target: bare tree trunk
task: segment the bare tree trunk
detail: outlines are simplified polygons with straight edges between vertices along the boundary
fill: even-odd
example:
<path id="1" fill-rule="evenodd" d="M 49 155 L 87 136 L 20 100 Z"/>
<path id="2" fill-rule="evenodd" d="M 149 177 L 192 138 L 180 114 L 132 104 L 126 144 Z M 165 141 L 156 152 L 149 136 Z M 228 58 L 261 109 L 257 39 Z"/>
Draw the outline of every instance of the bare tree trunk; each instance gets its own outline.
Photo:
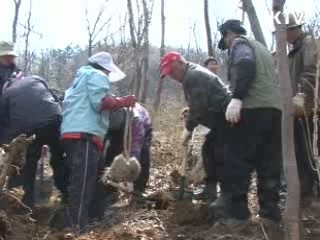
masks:
<path id="1" fill-rule="evenodd" d="M 148 76 L 149 66 L 149 27 L 150 21 L 149 10 L 147 5 L 146 0 L 142 0 L 143 4 L 145 32 L 144 33 L 144 41 L 143 52 L 144 56 L 143 67 L 144 65 L 143 74 L 143 81 L 142 88 L 141 101 L 142 103 L 146 103 L 147 94 L 149 89 L 149 80 Z"/>
<path id="2" fill-rule="evenodd" d="M 162 27 L 161 42 L 160 52 L 161 58 L 165 53 L 165 21 L 164 0 L 161 0 L 161 23 Z M 163 82 L 161 78 L 158 82 L 158 85 L 156 91 L 154 102 L 153 106 L 155 111 L 157 111 L 160 105 L 161 99 L 161 95 L 163 87 Z"/>
<path id="3" fill-rule="evenodd" d="M 134 18 L 132 6 L 132 4 L 131 0 L 127 0 L 127 4 L 129 19 L 129 25 L 130 29 L 131 41 L 133 48 L 136 48 L 137 47 L 137 43 L 135 35 Z"/>
<path id="4" fill-rule="evenodd" d="M 205 23 L 207 39 L 208 51 L 209 56 L 213 56 L 215 55 L 214 52 L 212 38 L 211 28 L 210 24 L 209 15 L 209 9 L 208 0 L 204 0 L 204 13 Z"/>
<path id="5" fill-rule="evenodd" d="M 131 39 L 131 43 L 134 50 L 134 58 L 135 72 L 133 73 L 132 82 L 133 89 L 130 90 L 133 91 L 137 98 L 139 99 L 139 97 L 140 89 L 136 89 L 139 87 L 139 83 L 138 83 L 140 80 L 137 75 L 138 75 L 139 62 L 138 57 L 139 53 L 138 53 L 136 36 L 135 33 L 135 27 L 134 16 L 132 6 L 132 2 L 131 0 L 127 0 L 127 5 L 129 21 L 129 26 Z"/>
<path id="6" fill-rule="evenodd" d="M 88 45 L 88 57 L 91 57 L 92 55 L 93 44 L 92 43 L 92 38 L 93 37 L 89 36 Z"/>
<path id="7" fill-rule="evenodd" d="M 32 0 L 30 0 L 29 3 L 29 11 L 28 16 L 26 29 L 25 36 L 25 43 L 24 60 L 24 73 L 27 74 L 29 67 L 29 42 L 30 34 L 32 30 L 31 22 L 32 12 Z"/>
<path id="8" fill-rule="evenodd" d="M 17 39 L 17 29 L 19 14 L 19 12 L 21 4 L 21 0 L 13 0 L 15 4 L 15 10 L 13 22 L 12 27 L 12 39 L 13 43 L 16 43 Z"/>
<path id="9" fill-rule="evenodd" d="M 242 0 L 243 4 L 243 8 L 244 10 L 247 14 L 250 22 L 251 28 L 256 40 L 263 44 L 265 46 L 267 46 L 258 18 L 253 4 L 252 1 L 253 0 Z"/>
<path id="10" fill-rule="evenodd" d="M 141 100 L 141 93 L 140 95 L 141 91 L 139 90 L 141 90 L 142 74 L 142 69 L 143 61 L 144 59 L 142 58 L 140 62 L 139 59 L 136 63 L 136 78 L 135 91 L 135 95 L 140 102 Z"/>
<path id="11" fill-rule="evenodd" d="M 293 128 L 294 118 L 292 111 L 292 102 L 293 92 L 290 80 L 288 60 L 287 57 L 287 52 L 285 20 L 283 15 L 281 14 L 278 19 L 281 20 L 281 24 L 274 23 L 276 27 L 278 67 L 282 100 L 283 104 L 282 131 L 283 161 L 285 171 L 286 169 L 287 193 L 287 197 L 285 213 L 285 240 L 297 240 L 301 239 L 300 232 L 300 185 L 297 168 L 295 152 Z M 279 11 L 283 11 L 285 0 L 273 0 L 273 10 L 275 15 Z"/>

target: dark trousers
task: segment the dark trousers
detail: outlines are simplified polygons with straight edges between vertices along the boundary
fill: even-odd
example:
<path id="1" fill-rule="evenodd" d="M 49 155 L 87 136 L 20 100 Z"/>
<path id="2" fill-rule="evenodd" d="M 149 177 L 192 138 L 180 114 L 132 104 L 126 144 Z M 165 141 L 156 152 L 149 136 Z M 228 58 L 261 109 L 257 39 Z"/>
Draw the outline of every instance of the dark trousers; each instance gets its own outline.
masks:
<path id="1" fill-rule="evenodd" d="M 225 163 L 222 169 L 224 190 L 229 196 L 229 201 L 227 205 L 227 212 L 230 217 L 240 219 L 247 219 L 250 215 L 248 207 L 248 194 L 252 172 L 255 170 L 257 175 L 257 190 L 260 208 L 259 213 L 260 217 L 269 219 L 279 223 L 281 219 L 280 211 L 278 205 L 279 200 L 280 178 L 280 173 L 282 156 L 281 141 L 281 111 L 273 109 L 243 109 L 241 122 L 235 126 L 230 126 L 226 135 L 228 137 L 225 152 Z"/>
<path id="2" fill-rule="evenodd" d="M 65 200 L 67 192 L 67 184 L 69 172 L 68 167 L 66 160 L 64 156 L 64 152 L 60 140 L 60 129 L 61 119 L 56 120 L 42 128 L 34 130 L 31 134 L 35 134 L 36 138 L 31 145 L 27 149 L 26 161 L 25 165 L 22 170 L 20 176 L 15 176 L 9 179 L 8 188 L 18 187 L 22 185 L 25 193 L 23 199 L 22 199 L 25 204 L 33 208 L 34 202 L 34 187 L 38 163 L 41 156 L 42 150 L 43 145 L 48 145 L 51 153 L 50 164 L 53 170 L 53 175 L 54 183 L 56 187 L 62 194 L 62 199 Z"/>
<path id="3" fill-rule="evenodd" d="M 150 170 L 150 151 L 152 139 L 152 134 L 153 130 L 152 130 L 151 126 L 150 126 L 145 129 L 145 134 L 143 146 L 141 150 L 139 161 L 139 162 L 141 166 L 141 170 L 140 174 L 138 178 L 134 183 L 134 187 L 135 191 L 142 192 L 145 190 L 148 180 L 149 182 Z"/>
<path id="4" fill-rule="evenodd" d="M 295 151 L 296 156 L 299 178 L 300 178 L 301 194 L 302 205 L 307 204 L 314 196 L 314 191 L 318 186 L 318 180 L 316 171 L 312 170 L 315 169 L 315 165 L 312 152 L 313 127 L 313 121 L 311 116 L 307 121 L 305 118 L 299 118 L 301 119 L 296 118 L 294 124 L 294 129 Z M 310 136 L 310 143 L 307 137 Z M 310 135 L 307 132 L 309 129 Z"/>
<path id="5" fill-rule="evenodd" d="M 65 208 L 66 226 L 72 227 L 75 232 L 78 233 L 84 232 L 86 227 L 89 222 L 89 213 L 90 209 L 97 211 L 99 210 L 91 205 L 94 201 L 94 195 L 99 189 L 103 189 L 102 185 L 97 188 L 98 184 L 103 184 L 98 180 L 99 166 L 101 159 L 101 152 L 97 145 L 88 138 L 83 139 L 66 139 L 62 140 L 63 145 L 67 156 L 70 168 L 70 175 L 68 191 L 68 201 Z M 100 212 L 104 213 L 103 208 Z"/>
<path id="6" fill-rule="evenodd" d="M 217 184 L 216 168 L 215 145 L 215 135 L 214 131 L 211 130 L 206 136 L 204 143 L 203 143 L 201 151 L 202 151 L 202 157 L 204 168 L 206 174 L 206 178 L 205 180 L 206 184 L 210 183 L 213 184 Z"/>

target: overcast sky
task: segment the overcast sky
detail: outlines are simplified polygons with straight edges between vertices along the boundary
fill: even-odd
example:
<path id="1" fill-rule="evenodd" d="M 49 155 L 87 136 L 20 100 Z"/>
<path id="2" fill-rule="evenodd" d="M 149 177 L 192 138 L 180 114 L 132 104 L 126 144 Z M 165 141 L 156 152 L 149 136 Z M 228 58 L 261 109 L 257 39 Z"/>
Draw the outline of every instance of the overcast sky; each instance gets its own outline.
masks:
<path id="1" fill-rule="evenodd" d="M 42 37 L 36 34 L 32 35 L 32 48 L 38 49 L 55 47 L 62 48 L 71 43 L 75 45 L 85 46 L 87 42 L 87 33 L 85 17 L 86 0 L 33 0 L 33 11 L 32 20 L 35 32 L 41 33 Z M 187 47 L 190 41 L 191 46 L 195 46 L 194 35 L 192 31 L 193 24 L 196 24 L 196 34 L 198 42 L 202 49 L 206 49 L 206 38 L 203 14 L 203 0 L 165 0 L 166 28 L 166 45 Z M 239 0 L 209 0 L 210 10 L 209 14 L 213 32 L 216 31 L 216 19 L 223 19 L 236 18 L 241 19 L 241 10 L 238 8 Z M 117 32 L 120 24 L 123 20 L 126 13 L 126 0 L 109 0 L 106 4 L 106 8 L 104 14 L 104 19 L 112 18 L 110 25 L 105 31 L 113 33 Z M 11 33 L 12 21 L 14 13 L 14 0 L 0 0 L 0 6 L 1 10 L 0 19 L 0 40 L 11 40 Z M 272 18 L 267 9 L 267 3 L 270 7 L 272 0 L 253 0 L 263 30 L 269 44 L 271 43 Z M 160 0 L 155 0 L 150 33 L 151 44 L 160 45 L 161 33 Z M 315 11 L 319 10 L 320 3 L 316 4 L 317 0 L 287 0 L 287 11 L 291 10 L 304 11 L 308 16 L 313 15 Z M 105 4 L 105 0 L 90 0 L 90 5 L 88 6 L 90 18 L 92 20 L 99 10 Z M 30 0 L 22 0 L 22 4 L 19 23 L 25 23 Z M 18 45 L 19 50 L 24 47 L 21 41 Z M 101 33 L 98 38 L 103 38 L 106 33 Z M 247 28 L 249 28 L 247 17 L 245 23 Z"/>

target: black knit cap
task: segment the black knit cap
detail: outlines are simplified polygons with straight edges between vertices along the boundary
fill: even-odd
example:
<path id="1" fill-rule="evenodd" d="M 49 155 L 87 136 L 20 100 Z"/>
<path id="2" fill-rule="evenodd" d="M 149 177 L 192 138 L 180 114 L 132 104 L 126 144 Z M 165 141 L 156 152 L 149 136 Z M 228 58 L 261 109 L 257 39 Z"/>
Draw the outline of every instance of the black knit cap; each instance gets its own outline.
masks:
<path id="1" fill-rule="evenodd" d="M 242 26 L 242 24 L 239 20 L 231 19 L 229 20 L 228 20 L 221 25 L 220 24 L 219 30 L 222 36 L 224 36 L 227 32 L 228 31 L 232 32 L 237 34 L 246 35 L 247 33 L 246 29 Z"/>

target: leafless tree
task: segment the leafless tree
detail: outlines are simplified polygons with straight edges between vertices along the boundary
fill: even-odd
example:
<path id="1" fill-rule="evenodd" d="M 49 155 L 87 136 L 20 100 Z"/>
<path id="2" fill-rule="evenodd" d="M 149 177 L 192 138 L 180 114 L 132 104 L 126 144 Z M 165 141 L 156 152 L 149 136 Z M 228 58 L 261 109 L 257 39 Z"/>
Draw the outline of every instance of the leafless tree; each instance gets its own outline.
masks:
<path id="1" fill-rule="evenodd" d="M 17 29 L 19 14 L 19 12 L 21 4 L 21 0 L 13 0 L 15 4 L 14 19 L 13 18 L 12 31 L 12 39 L 13 43 L 16 43 L 17 39 Z"/>
<path id="2" fill-rule="evenodd" d="M 144 17 L 144 27 L 145 29 L 144 34 L 143 53 L 144 57 L 143 64 L 144 67 L 143 72 L 143 80 L 141 98 L 141 102 L 144 103 L 146 102 L 147 95 L 149 88 L 149 44 L 150 46 L 149 39 L 149 27 L 151 20 L 151 12 L 153 9 L 153 5 L 154 1 L 151 2 L 151 6 L 149 7 L 146 1 L 147 0 L 142 0 Z"/>
<path id="3" fill-rule="evenodd" d="M 243 9 L 247 14 L 250 22 L 251 28 L 256 40 L 260 42 L 265 46 L 267 46 L 262 30 L 260 25 L 259 20 L 256 13 L 252 0 L 242 0 L 243 5 Z"/>
<path id="4" fill-rule="evenodd" d="M 275 22 L 277 42 L 277 60 L 283 106 L 282 129 L 283 164 L 286 171 L 287 191 L 287 197 L 285 213 L 285 240 L 300 240 L 300 187 L 295 152 L 293 129 L 294 117 L 292 113 L 292 103 L 293 91 L 290 82 L 289 68 L 287 56 L 287 51 L 285 21 L 283 14 L 279 15 L 280 25 Z M 285 0 L 273 0 L 273 12 L 283 11 Z"/>
<path id="5" fill-rule="evenodd" d="M 204 13 L 205 25 L 207 38 L 207 42 L 208 52 L 209 56 L 213 56 L 215 55 L 213 47 L 212 36 L 210 23 L 209 16 L 209 7 L 208 0 L 204 0 Z"/>
<path id="6" fill-rule="evenodd" d="M 100 21 L 103 21 L 102 15 L 103 15 L 105 8 L 105 7 L 100 8 L 100 9 L 92 27 L 91 26 L 89 18 L 88 8 L 86 8 L 85 13 L 87 25 L 88 37 L 88 54 L 89 58 L 92 54 L 92 51 L 95 45 L 94 43 L 97 37 L 101 32 L 107 25 L 111 20 L 111 17 L 104 21 L 102 25 L 98 29 L 98 25 L 100 25 Z"/>
<path id="7" fill-rule="evenodd" d="M 140 29 L 141 29 L 141 22 L 139 19 L 137 30 L 134 18 L 134 16 L 133 9 L 131 0 L 127 0 L 127 6 L 129 18 L 129 26 L 131 39 L 131 43 L 134 50 L 134 56 L 135 72 L 136 73 L 132 75 L 130 90 L 135 92 L 134 93 L 139 99 L 141 80 L 141 60 L 139 55 L 140 45 L 139 43 L 142 41 Z M 139 3 L 138 5 L 138 17 L 140 20 Z"/>
<path id="8" fill-rule="evenodd" d="M 148 11 L 147 15 L 144 10 L 141 14 L 140 4 L 139 0 L 136 0 L 136 4 L 137 22 L 135 21 L 135 17 L 131 0 L 127 0 L 127 6 L 129 18 L 129 26 L 130 30 L 131 44 L 134 50 L 134 56 L 135 72 L 132 76 L 132 78 L 129 91 L 133 92 L 137 97 L 140 101 L 142 99 L 141 96 L 142 70 L 142 68 L 145 58 L 141 52 L 142 46 L 145 39 L 145 35 L 150 23 L 150 19 L 149 13 L 150 15 L 151 9 L 144 9 Z M 142 1 L 142 6 L 144 6 L 144 1 Z M 153 1 L 151 1 L 151 6 L 153 6 Z M 147 41 L 149 41 L 148 39 L 147 37 Z"/>
<path id="9" fill-rule="evenodd" d="M 164 0 L 161 0 L 161 39 L 160 56 L 162 57 L 165 53 L 165 9 Z M 161 95 L 163 87 L 163 82 L 161 78 L 158 82 L 157 86 L 156 93 L 153 106 L 154 106 L 154 110 L 157 111 L 160 105 L 161 99 Z"/>

